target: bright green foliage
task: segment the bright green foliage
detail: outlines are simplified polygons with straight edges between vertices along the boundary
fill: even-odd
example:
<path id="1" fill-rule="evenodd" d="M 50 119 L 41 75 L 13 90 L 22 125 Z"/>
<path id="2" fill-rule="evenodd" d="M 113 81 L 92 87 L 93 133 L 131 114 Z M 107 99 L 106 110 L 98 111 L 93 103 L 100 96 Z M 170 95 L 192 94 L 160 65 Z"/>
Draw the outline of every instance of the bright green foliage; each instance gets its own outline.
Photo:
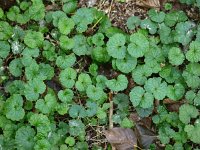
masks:
<path id="1" fill-rule="evenodd" d="M 5 58 L 9 55 L 10 51 L 10 46 L 8 42 L 4 41 L 0 41 L 0 58 Z"/>
<path id="2" fill-rule="evenodd" d="M 74 36 L 73 41 L 74 39 L 74 44 L 73 51 L 76 55 L 81 56 L 82 55 L 86 55 L 88 52 L 88 46 L 86 42 L 86 37 L 81 34 L 79 35 Z"/>
<path id="3" fill-rule="evenodd" d="M 129 44 L 127 49 L 129 54 L 133 57 L 137 57 L 136 58 L 144 56 L 144 55 L 149 49 L 149 42 L 148 40 L 143 34 L 139 33 L 135 33 L 131 35 L 130 38 L 131 43 Z"/>
<path id="4" fill-rule="evenodd" d="M 72 68 L 67 68 L 64 70 L 62 70 L 59 76 L 59 79 L 62 85 L 67 88 L 72 88 L 74 86 L 76 77 L 77 76 L 77 72 Z"/>
<path id="5" fill-rule="evenodd" d="M 75 44 L 74 39 L 69 38 L 66 36 L 60 36 L 59 40 L 60 42 L 60 46 L 63 50 L 67 51 L 75 47 L 74 46 Z"/>
<path id="6" fill-rule="evenodd" d="M 148 108 L 152 106 L 153 106 L 154 98 L 152 94 L 148 92 L 145 91 L 142 87 L 138 86 L 137 86 L 135 87 L 131 90 L 131 91 L 129 95 L 133 106 L 135 107 L 139 106 L 143 108 Z"/>
<path id="7" fill-rule="evenodd" d="M 200 42 L 198 41 L 192 41 L 190 44 L 189 50 L 187 51 L 186 55 L 186 59 L 191 62 L 199 62 L 200 60 L 200 47 L 199 49 L 200 45 Z"/>
<path id="8" fill-rule="evenodd" d="M 195 106 L 199 106 L 200 104 L 200 91 L 199 91 L 196 93 L 192 90 L 189 91 L 188 90 L 185 96 L 185 97 L 190 104 L 194 104 Z"/>
<path id="9" fill-rule="evenodd" d="M 179 48 L 175 47 L 172 47 L 169 51 L 168 55 L 169 61 L 172 65 L 177 65 L 177 66 L 182 64 L 184 60 L 185 56 L 184 58 L 184 55 Z"/>
<path id="10" fill-rule="evenodd" d="M 75 24 L 73 20 L 69 18 L 63 17 L 64 18 L 60 18 L 58 22 L 58 27 L 59 31 L 63 34 L 69 34 L 73 28 L 74 28 Z"/>
<path id="11" fill-rule="evenodd" d="M 131 119 L 125 118 L 124 118 L 121 123 L 121 127 L 126 128 L 132 128 L 134 125 L 133 121 Z"/>
<path id="12" fill-rule="evenodd" d="M 115 34 L 111 37 L 110 37 L 108 42 L 107 43 L 107 48 L 108 54 L 114 58 L 123 59 L 125 57 L 126 53 L 126 47 L 124 46 L 126 42 L 126 38 L 123 34 L 119 33 L 116 34 Z"/>
<path id="13" fill-rule="evenodd" d="M 167 10 L 171 10 L 173 7 L 171 3 L 165 3 L 164 7 L 166 11 Z"/>
<path id="14" fill-rule="evenodd" d="M 75 143 L 75 139 L 72 137 L 68 137 L 65 139 L 65 143 L 69 145 L 69 146 L 73 146 Z"/>
<path id="15" fill-rule="evenodd" d="M 69 1 L 68 1 L 65 3 L 64 4 L 62 8 L 64 12 L 68 14 L 74 12 L 77 6 L 77 1 L 71 0 Z"/>
<path id="16" fill-rule="evenodd" d="M 98 66 L 95 64 L 91 64 L 89 67 L 89 71 L 92 76 L 97 76 L 98 72 Z"/>
<path id="17" fill-rule="evenodd" d="M 174 41 L 177 42 L 181 43 L 183 45 L 187 45 L 191 40 L 194 35 L 193 29 L 194 25 L 194 23 L 189 21 L 185 21 L 187 22 L 181 22 L 176 25 L 174 36 Z"/>
<path id="18" fill-rule="evenodd" d="M 76 28 L 77 32 L 81 33 L 86 31 L 88 27 L 88 25 L 93 23 L 94 17 L 92 9 L 82 8 L 81 8 L 77 10 L 75 14 L 72 18 L 74 21 L 76 25 Z"/>
<path id="19" fill-rule="evenodd" d="M 129 17 L 126 23 L 127 26 L 129 30 L 133 30 L 140 25 L 141 20 L 140 19 L 138 16 L 133 16 Z"/>
<path id="20" fill-rule="evenodd" d="M 7 22 L 1 21 L 0 22 L 0 30 L 1 28 L 0 33 L 0 40 L 5 40 L 9 39 L 12 35 L 13 33 L 13 29 Z"/>
<path id="21" fill-rule="evenodd" d="M 27 31 L 27 32 L 24 38 L 24 43 L 31 48 L 33 48 L 40 47 L 42 44 L 44 40 L 43 34 L 41 32 L 31 31 Z"/>
<path id="22" fill-rule="evenodd" d="M 200 143 L 199 136 L 200 138 L 200 124 L 199 119 L 195 121 L 195 125 L 186 125 L 184 129 L 185 132 L 187 132 L 187 134 L 190 140 L 195 143 L 198 144 Z"/>
<path id="23" fill-rule="evenodd" d="M 78 81 L 77 79 L 75 86 L 78 91 L 82 91 L 81 92 L 86 90 L 88 86 L 92 84 L 92 81 L 89 75 L 85 73 L 81 73 L 78 77 Z"/>
<path id="24" fill-rule="evenodd" d="M 163 22 L 162 24 L 160 24 L 158 32 L 160 36 L 160 39 L 163 44 L 168 44 L 172 43 L 174 39 L 173 40 L 172 32 L 170 28 L 171 27 L 166 26 Z"/>
<path id="25" fill-rule="evenodd" d="M 117 79 L 108 80 L 106 83 L 106 86 L 111 90 L 115 92 L 117 92 L 122 91 L 126 89 L 128 85 L 128 81 L 126 76 L 124 75 L 119 75 L 117 78 Z"/>
<path id="26" fill-rule="evenodd" d="M 100 46 L 104 45 L 104 35 L 102 33 L 98 33 L 92 36 L 92 43 L 96 45 L 96 46 Z"/>
<path id="27" fill-rule="evenodd" d="M 109 61 L 110 60 L 110 56 L 109 56 L 107 51 L 106 48 L 102 47 L 96 47 L 92 49 L 91 56 L 93 59 L 99 62 L 103 62 L 104 63 Z"/>
<path id="28" fill-rule="evenodd" d="M 160 77 L 156 78 L 155 77 L 153 78 L 149 78 L 146 82 L 144 86 L 145 90 L 148 92 L 152 93 L 155 99 L 160 100 L 162 100 L 164 97 L 165 99 L 165 97 L 167 93 L 167 86 L 166 82 L 162 82 L 162 79 Z"/>
<path id="29" fill-rule="evenodd" d="M 174 100 L 179 100 L 183 97 L 185 93 L 185 89 L 183 85 L 178 83 L 173 86 L 171 85 L 168 86 L 167 96 L 171 99 Z"/>
<path id="30" fill-rule="evenodd" d="M 116 65 L 117 69 L 118 69 L 122 72 L 125 73 L 129 73 L 135 68 L 137 63 L 137 59 L 133 57 L 131 57 L 131 56 L 127 54 L 125 57 L 126 58 L 120 59 L 116 59 L 116 63 L 115 61 Z"/>
<path id="31" fill-rule="evenodd" d="M 158 12 L 154 9 L 152 9 L 148 11 L 148 14 L 152 21 L 159 23 L 163 22 L 165 17 L 165 13 L 161 11 L 162 12 Z"/>
<path id="32" fill-rule="evenodd" d="M 67 17 L 65 13 L 62 11 L 54 11 L 53 13 L 52 11 L 51 17 L 52 17 L 51 21 L 53 18 L 53 25 L 56 27 L 58 27 L 58 23 L 60 18 L 66 18 Z"/>
<path id="33" fill-rule="evenodd" d="M 4 14 L 4 12 L 2 8 L 0 8 L 0 18 L 3 18 Z"/>
<path id="34" fill-rule="evenodd" d="M 165 16 L 165 20 L 164 21 L 167 26 L 171 27 L 175 25 L 176 23 L 186 21 L 188 19 L 186 15 L 183 11 L 174 11 L 167 13 Z"/>
<path id="35" fill-rule="evenodd" d="M 71 67 L 75 64 L 76 60 L 76 56 L 73 54 L 75 53 L 71 53 L 71 54 L 62 56 L 58 56 L 56 60 L 56 64 L 59 68 L 64 69 L 70 67 Z"/>
<path id="36" fill-rule="evenodd" d="M 186 124 L 190 123 L 190 119 L 195 118 L 199 115 L 199 113 L 197 109 L 197 108 L 192 105 L 186 104 L 182 105 L 179 109 L 179 117 L 180 121 L 181 121 L 185 124 Z"/>
<path id="37" fill-rule="evenodd" d="M 41 94 L 45 92 L 46 86 L 43 81 L 39 80 L 36 78 L 35 79 L 28 81 L 27 84 L 25 84 L 24 94 L 27 100 L 34 101 L 35 101 L 39 98 L 39 94 Z"/>
<path id="38" fill-rule="evenodd" d="M 101 99 L 101 97 L 105 95 L 105 94 L 102 88 L 100 87 L 96 87 L 92 85 L 89 85 L 86 90 L 86 93 L 89 98 L 93 100 L 97 100 Z"/>
<path id="39" fill-rule="evenodd" d="M 44 99 L 41 99 L 37 100 L 35 107 L 37 109 L 44 114 L 48 114 L 54 111 L 56 103 L 58 102 L 56 102 L 56 98 L 55 96 L 51 94 L 47 94 Z"/>
<path id="40" fill-rule="evenodd" d="M 11 61 L 9 65 L 9 70 L 12 75 L 16 77 L 17 77 L 21 76 L 22 72 L 22 68 L 23 66 L 20 59 L 15 59 Z"/>
<path id="41" fill-rule="evenodd" d="M 29 7 L 28 11 L 31 18 L 32 19 L 36 21 L 38 21 L 44 18 L 45 14 L 45 7 L 42 0 L 31 0 L 32 2 L 32 3 L 31 7 Z"/>
<path id="42" fill-rule="evenodd" d="M 4 105 L 5 109 L 5 113 L 7 118 L 10 119 L 14 121 L 18 121 L 24 118 L 25 112 L 23 108 L 22 109 L 23 104 L 23 100 L 22 96 L 18 94 L 15 94 L 13 95 L 7 99 Z"/>
<path id="43" fill-rule="evenodd" d="M 157 24 L 153 22 L 149 19 L 146 19 L 142 20 L 140 25 L 142 29 L 148 29 L 149 33 L 151 34 L 155 34 L 157 30 Z"/>
<path id="44" fill-rule="evenodd" d="M 16 143 L 19 147 L 20 149 L 24 150 L 29 149 L 33 149 L 35 143 L 34 139 L 35 133 L 34 129 L 29 126 L 23 126 L 16 131 L 15 139 Z"/>
<path id="45" fill-rule="evenodd" d="M 58 93 L 58 97 L 62 102 L 67 103 L 73 102 L 72 101 L 74 95 L 73 91 L 69 89 L 64 89 L 66 90 L 60 90 Z"/>
<path id="46" fill-rule="evenodd" d="M 96 85 L 97 87 L 101 87 L 103 90 L 106 86 L 107 78 L 106 77 L 102 75 L 98 75 L 96 78 Z"/>
<path id="47" fill-rule="evenodd" d="M 86 117 L 86 111 L 84 107 L 80 105 L 75 104 L 73 105 L 72 105 L 69 111 L 69 113 L 70 117 L 75 118 L 79 117 L 82 118 Z"/>

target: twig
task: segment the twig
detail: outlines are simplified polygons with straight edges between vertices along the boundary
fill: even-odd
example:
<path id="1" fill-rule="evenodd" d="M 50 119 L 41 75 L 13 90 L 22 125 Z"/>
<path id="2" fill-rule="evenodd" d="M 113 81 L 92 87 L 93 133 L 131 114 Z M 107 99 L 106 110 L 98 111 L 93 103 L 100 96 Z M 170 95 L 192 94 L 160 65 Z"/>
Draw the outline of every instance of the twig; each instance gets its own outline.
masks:
<path id="1" fill-rule="evenodd" d="M 102 18 L 99 18 L 95 24 L 93 25 L 91 29 L 94 29 L 97 25 L 102 19 L 104 17 L 100 17 Z"/>
<path id="2" fill-rule="evenodd" d="M 113 0 L 112 0 L 110 5 L 108 13 L 108 17 L 110 17 L 111 9 L 112 11 Z"/>
<path id="3" fill-rule="evenodd" d="M 110 108 L 109 111 L 109 129 L 112 129 L 113 127 L 113 123 L 112 119 L 113 113 L 113 104 L 112 97 L 113 95 L 112 94 L 114 93 L 110 92 L 109 95 Z"/>

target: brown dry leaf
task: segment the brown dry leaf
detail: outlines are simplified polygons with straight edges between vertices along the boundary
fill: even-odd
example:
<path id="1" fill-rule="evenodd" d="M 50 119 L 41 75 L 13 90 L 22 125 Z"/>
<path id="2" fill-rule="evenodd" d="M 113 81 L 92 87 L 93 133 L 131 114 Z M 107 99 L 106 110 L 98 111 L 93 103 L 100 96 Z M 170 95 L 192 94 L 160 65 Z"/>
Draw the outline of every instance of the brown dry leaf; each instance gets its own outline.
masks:
<path id="1" fill-rule="evenodd" d="M 48 5 L 45 7 L 46 11 L 49 11 L 58 9 L 58 5 L 56 4 L 51 4 L 53 5 Z"/>
<path id="2" fill-rule="evenodd" d="M 157 139 L 157 136 L 153 133 L 155 132 L 153 132 L 147 128 L 141 125 L 137 124 L 136 125 L 135 132 L 137 136 L 140 146 L 145 149 L 148 149 L 151 144 Z"/>
<path id="3" fill-rule="evenodd" d="M 137 0 L 136 3 L 138 5 L 142 7 L 153 8 L 160 9 L 160 1 L 158 0 Z"/>
<path id="4" fill-rule="evenodd" d="M 104 131 L 106 137 L 108 141 L 112 146 L 118 150 L 122 150 L 133 149 L 137 146 L 137 138 L 135 134 L 132 129 L 128 129 L 116 127 L 106 131 Z"/>

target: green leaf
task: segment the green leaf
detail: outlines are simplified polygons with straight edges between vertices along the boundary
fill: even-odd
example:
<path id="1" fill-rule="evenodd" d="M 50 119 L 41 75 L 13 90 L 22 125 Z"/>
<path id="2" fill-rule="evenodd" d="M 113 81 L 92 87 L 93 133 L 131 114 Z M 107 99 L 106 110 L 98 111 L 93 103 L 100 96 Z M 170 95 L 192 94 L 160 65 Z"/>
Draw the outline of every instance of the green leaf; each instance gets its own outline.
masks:
<path id="1" fill-rule="evenodd" d="M 65 3 L 64 4 L 62 8 L 63 11 L 67 14 L 74 12 L 77 6 L 77 1 L 68 1 Z"/>
<path id="2" fill-rule="evenodd" d="M 101 33 L 97 33 L 93 35 L 92 38 L 92 43 L 96 45 L 96 46 L 100 46 L 104 45 L 104 35 Z"/>
<path id="3" fill-rule="evenodd" d="M 86 111 L 84 107 L 80 105 L 74 104 L 74 106 L 73 104 L 69 110 L 69 113 L 70 117 L 74 118 L 78 118 L 78 117 L 82 118 L 86 117 Z"/>
<path id="4" fill-rule="evenodd" d="M 146 91 L 142 88 L 143 87 L 137 86 L 133 88 L 129 94 L 130 98 L 130 102 L 131 101 L 133 106 L 135 107 L 139 106 L 143 108 L 151 108 L 149 107 L 153 106 L 153 104 L 154 98 L 152 94 L 148 92 L 144 92 Z"/>
<path id="5" fill-rule="evenodd" d="M 126 76 L 121 74 L 116 78 L 118 79 L 113 79 L 109 80 L 106 82 L 106 86 L 111 90 L 115 92 L 117 92 L 122 91 L 126 89 L 128 85 L 128 81 Z"/>
<path id="6" fill-rule="evenodd" d="M 125 57 L 126 53 L 126 47 L 124 46 L 126 42 L 126 38 L 123 34 L 119 33 L 114 34 L 111 38 L 110 36 L 108 43 L 107 41 L 107 49 L 108 55 L 112 56 L 114 58 L 123 59 Z"/>
<path id="7" fill-rule="evenodd" d="M 81 73 L 78 77 L 78 81 L 77 79 L 75 86 L 77 90 L 81 92 L 86 91 L 87 87 L 92 84 L 92 81 L 89 75 L 85 73 Z"/>
<path id="8" fill-rule="evenodd" d="M 4 41 L 0 41 L 0 58 L 3 58 L 4 59 L 9 55 L 10 51 L 10 46 L 8 42 Z M 1 36 L 1 32 L 0 34 Z"/>
<path id="9" fill-rule="evenodd" d="M 2 8 L 0 8 L 0 19 L 3 18 L 4 14 L 4 12 Z"/>
<path id="10" fill-rule="evenodd" d="M 23 56 L 28 57 L 32 57 L 37 58 L 39 56 L 40 50 L 37 48 L 31 48 L 27 47 L 23 50 L 22 54 Z"/>
<path id="11" fill-rule="evenodd" d="M 35 101 L 39 98 L 39 94 L 41 94 L 45 92 L 46 88 L 46 86 L 43 81 L 40 80 L 36 78 L 35 79 L 28 81 L 27 84 L 25 84 L 24 94 L 27 100 L 34 101 Z"/>
<path id="12" fill-rule="evenodd" d="M 60 18 L 58 22 L 58 28 L 61 33 L 66 35 L 70 33 L 73 28 L 74 28 L 75 24 L 73 20 L 74 19 L 64 17 L 62 18 Z"/>
<path id="13" fill-rule="evenodd" d="M 70 146 L 74 146 L 75 142 L 75 141 L 74 137 L 68 137 L 65 139 L 65 143 L 69 145 Z"/>
<path id="14" fill-rule="evenodd" d="M 101 87 L 103 90 L 106 86 L 107 77 L 106 79 L 106 77 L 102 75 L 98 75 L 96 78 L 96 85 L 97 87 Z"/>
<path id="15" fill-rule="evenodd" d="M 198 109 L 192 105 L 187 104 L 183 104 L 179 109 L 179 117 L 180 121 L 184 123 L 185 124 L 191 123 L 190 122 L 191 118 L 196 118 L 199 114 Z"/>
<path id="16" fill-rule="evenodd" d="M 96 101 L 100 99 L 101 99 L 102 96 L 105 95 L 105 94 L 102 88 L 100 87 L 96 87 L 92 85 L 89 85 L 86 90 L 86 93 L 89 98 Z"/>
<path id="17" fill-rule="evenodd" d="M 155 34 L 157 32 L 157 28 L 158 28 L 156 23 L 153 22 L 149 19 L 145 19 L 141 21 L 140 26 L 142 29 L 148 29 L 149 33 L 151 34 Z"/>
<path id="18" fill-rule="evenodd" d="M 15 94 L 13 95 L 7 99 L 4 105 L 5 113 L 7 118 L 12 120 L 13 121 L 18 121 L 24 118 L 25 114 L 25 112 L 23 108 L 22 109 L 23 104 L 23 100 L 22 96 L 18 94 Z"/>
<path id="19" fill-rule="evenodd" d="M 200 137 L 199 132 L 200 134 L 200 125 L 199 120 L 200 119 L 196 120 L 195 125 L 186 125 L 184 129 L 185 132 L 187 132 L 187 134 L 190 140 L 195 143 L 198 144 L 200 144 L 199 135 Z"/>
<path id="20" fill-rule="evenodd" d="M 183 97 L 185 93 L 185 89 L 183 85 L 178 83 L 173 86 L 171 85 L 168 86 L 167 95 L 170 99 L 175 100 L 179 100 Z"/>
<path id="21" fill-rule="evenodd" d="M 193 36 L 194 36 L 194 32 L 193 30 L 194 26 L 195 26 L 193 22 L 187 21 L 185 22 L 181 22 L 177 24 L 175 28 L 174 39 L 175 42 L 178 42 L 185 46 L 186 45 L 191 41 Z"/>
<path id="22" fill-rule="evenodd" d="M 110 60 L 110 56 L 109 56 L 107 51 L 106 48 L 102 47 L 96 47 L 92 49 L 91 55 L 92 59 L 96 60 L 96 61 L 104 63 L 109 61 Z"/>
<path id="23" fill-rule="evenodd" d="M 45 7 L 42 0 L 32 0 L 32 5 L 29 7 L 28 12 L 31 18 L 32 19 L 36 21 L 42 20 L 44 18 L 45 14 Z"/>
<path id="24" fill-rule="evenodd" d="M 22 72 L 22 68 L 23 66 L 20 59 L 19 58 L 15 58 L 17 59 L 12 60 L 9 65 L 9 70 L 12 75 L 16 77 L 17 77 L 21 76 Z"/>
<path id="25" fill-rule="evenodd" d="M 54 11 L 53 13 L 52 11 L 53 25 L 56 27 L 58 27 L 58 23 L 60 18 L 66 18 L 67 17 L 65 13 L 62 11 Z"/>
<path id="26" fill-rule="evenodd" d="M 165 18 L 165 13 L 161 11 L 159 13 L 158 11 L 154 9 L 150 9 L 148 12 L 148 14 L 152 21 L 159 23 L 163 22 Z"/>
<path id="27" fill-rule="evenodd" d="M 139 33 L 135 33 L 131 35 L 130 38 L 131 43 L 129 44 L 127 49 L 129 54 L 133 57 L 138 58 L 144 56 L 144 55 L 149 49 L 149 42 L 148 40 L 143 34 Z"/>
<path id="28" fill-rule="evenodd" d="M 149 78 L 146 82 L 144 86 L 145 90 L 148 92 L 152 93 L 155 98 L 155 99 L 159 100 L 163 100 L 165 97 L 167 93 L 167 86 L 166 82 L 162 82 L 161 80 L 163 79 L 159 77 L 156 78 L 156 77 L 152 78 Z"/>
<path id="29" fill-rule="evenodd" d="M 141 20 L 140 19 L 138 16 L 133 16 L 129 17 L 126 23 L 127 26 L 129 30 L 133 30 L 140 25 Z"/>
<path id="30" fill-rule="evenodd" d="M 74 43 L 73 52 L 77 55 L 79 56 L 88 54 L 88 50 L 89 46 L 87 44 L 87 40 L 85 36 L 81 34 L 80 35 L 76 35 L 73 37 Z"/>
<path id="31" fill-rule="evenodd" d="M 134 125 L 133 121 L 127 118 L 127 117 L 125 118 L 124 118 L 120 124 L 121 127 L 126 128 L 132 128 Z"/>
<path id="32" fill-rule="evenodd" d="M 0 40 L 8 40 L 13 34 L 13 29 L 7 22 L 1 21 L 0 22 L 0 30 L 1 28 L 0 33 Z"/>
<path id="33" fill-rule="evenodd" d="M 159 25 L 159 29 L 158 32 L 160 36 L 160 39 L 163 44 L 169 44 L 173 42 L 174 41 L 172 33 L 171 28 L 167 26 L 163 23 Z"/>
<path id="34" fill-rule="evenodd" d="M 191 62 L 199 62 L 200 60 L 200 47 L 199 49 L 200 45 L 200 42 L 198 41 L 192 41 L 190 44 L 189 49 L 186 54 L 186 59 Z"/>
<path id="35" fill-rule="evenodd" d="M 76 57 L 74 53 L 70 53 L 72 54 L 59 56 L 58 56 L 56 60 L 56 64 L 59 68 L 64 69 L 70 67 L 71 67 L 75 64 L 76 60 Z"/>
<path id="36" fill-rule="evenodd" d="M 34 113 L 32 114 L 31 115 L 28 121 L 29 121 L 29 122 L 32 126 L 39 127 L 44 126 L 45 128 L 45 125 L 47 129 L 50 124 L 50 121 L 47 116 L 43 114 Z"/>
<path id="37" fill-rule="evenodd" d="M 133 57 L 131 57 L 131 56 L 127 54 L 125 57 L 126 58 L 120 59 L 116 59 L 116 63 L 115 61 L 116 65 L 117 69 L 118 69 L 122 72 L 125 73 L 129 73 L 136 67 L 137 63 L 137 59 Z"/>
<path id="38" fill-rule="evenodd" d="M 177 66 L 182 64 L 185 58 L 184 55 L 180 49 L 181 48 L 173 47 L 169 50 L 169 51 L 168 55 L 169 61 L 172 65 L 176 65 Z"/>
<path id="39" fill-rule="evenodd" d="M 66 90 L 60 90 L 58 93 L 58 97 L 62 102 L 67 103 L 71 103 L 74 96 L 74 95 L 73 91 L 69 89 L 64 89 Z"/>
<path id="40" fill-rule="evenodd" d="M 98 65 L 93 63 L 93 65 L 92 63 L 89 67 L 89 73 L 93 76 L 97 76 L 98 72 Z"/>
<path id="41" fill-rule="evenodd" d="M 75 44 L 75 43 L 74 39 L 69 38 L 66 36 L 62 36 L 64 35 L 60 36 L 59 40 L 60 42 L 60 47 L 67 52 L 68 51 L 73 48 L 74 48 Z"/>
<path id="42" fill-rule="evenodd" d="M 57 103 L 56 98 L 55 96 L 51 94 L 47 94 L 44 99 L 45 100 L 41 99 L 37 100 L 36 105 L 35 103 L 35 108 L 37 109 L 44 114 L 48 114 L 54 111 L 55 107 Z"/>
<path id="43" fill-rule="evenodd" d="M 48 149 L 51 149 L 51 145 L 48 140 L 43 138 L 43 139 L 38 140 L 35 145 L 34 148 L 34 150 Z"/>
<path id="44" fill-rule="evenodd" d="M 33 149 L 35 142 L 34 143 L 35 130 L 29 126 L 23 126 L 19 128 L 16 132 L 15 139 L 16 143 L 20 149 L 25 150 L 29 149 Z"/>
<path id="45" fill-rule="evenodd" d="M 42 33 L 40 32 L 39 32 L 28 30 L 24 38 L 24 43 L 31 48 L 35 48 L 39 47 L 43 44 L 44 38 Z"/>
<path id="46" fill-rule="evenodd" d="M 87 108 L 86 112 L 88 117 L 92 117 L 92 116 L 96 115 L 98 106 L 97 105 L 95 102 L 90 102 L 89 100 L 86 104 Z"/>

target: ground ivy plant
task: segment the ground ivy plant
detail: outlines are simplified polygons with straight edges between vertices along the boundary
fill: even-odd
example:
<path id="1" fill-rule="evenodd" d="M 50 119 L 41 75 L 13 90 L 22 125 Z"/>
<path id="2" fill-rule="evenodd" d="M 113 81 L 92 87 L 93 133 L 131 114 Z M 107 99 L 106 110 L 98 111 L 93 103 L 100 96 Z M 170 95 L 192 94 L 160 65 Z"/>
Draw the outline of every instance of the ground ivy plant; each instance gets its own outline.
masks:
<path id="1" fill-rule="evenodd" d="M 136 111 L 141 118 L 151 117 L 160 141 L 164 145 L 166 150 L 175 149 L 179 150 L 186 149 L 195 149 L 200 143 L 200 120 L 199 116 L 200 100 L 200 26 L 195 22 L 189 19 L 182 10 L 171 10 L 171 5 L 166 6 L 166 10 L 160 11 L 151 8 L 148 13 L 148 18 L 142 19 L 132 15 L 127 21 L 127 26 L 131 34 L 126 33 L 112 25 L 106 14 L 94 8 L 77 8 L 77 0 L 66 0 L 47 2 L 40 0 L 32 0 L 30 1 L 17 1 L 17 4 L 6 11 L 0 8 L 0 117 L 0 149 L 11 150 L 17 149 L 22 150 L 54 150 L 103 149 L 102 145 L 88 139 L 89 131 L 103 126 L 107 129 L 110 104 L 109 100 L 113 101 L 114 107 L 113 121 L 115 126 L 127 128 L 134 128 L 134 122 L 129 119 L 130 112 Z M 177 111 L 171 111 L 166 105 L 165 98 L 181 105 Z M 181 3 L 199 6 L 199 0 L 180 0 Z M 44 9 L 51 3 L 59 6 L 52 10 Z M 135 83 L 130 85 L 131 81 Z"/>

